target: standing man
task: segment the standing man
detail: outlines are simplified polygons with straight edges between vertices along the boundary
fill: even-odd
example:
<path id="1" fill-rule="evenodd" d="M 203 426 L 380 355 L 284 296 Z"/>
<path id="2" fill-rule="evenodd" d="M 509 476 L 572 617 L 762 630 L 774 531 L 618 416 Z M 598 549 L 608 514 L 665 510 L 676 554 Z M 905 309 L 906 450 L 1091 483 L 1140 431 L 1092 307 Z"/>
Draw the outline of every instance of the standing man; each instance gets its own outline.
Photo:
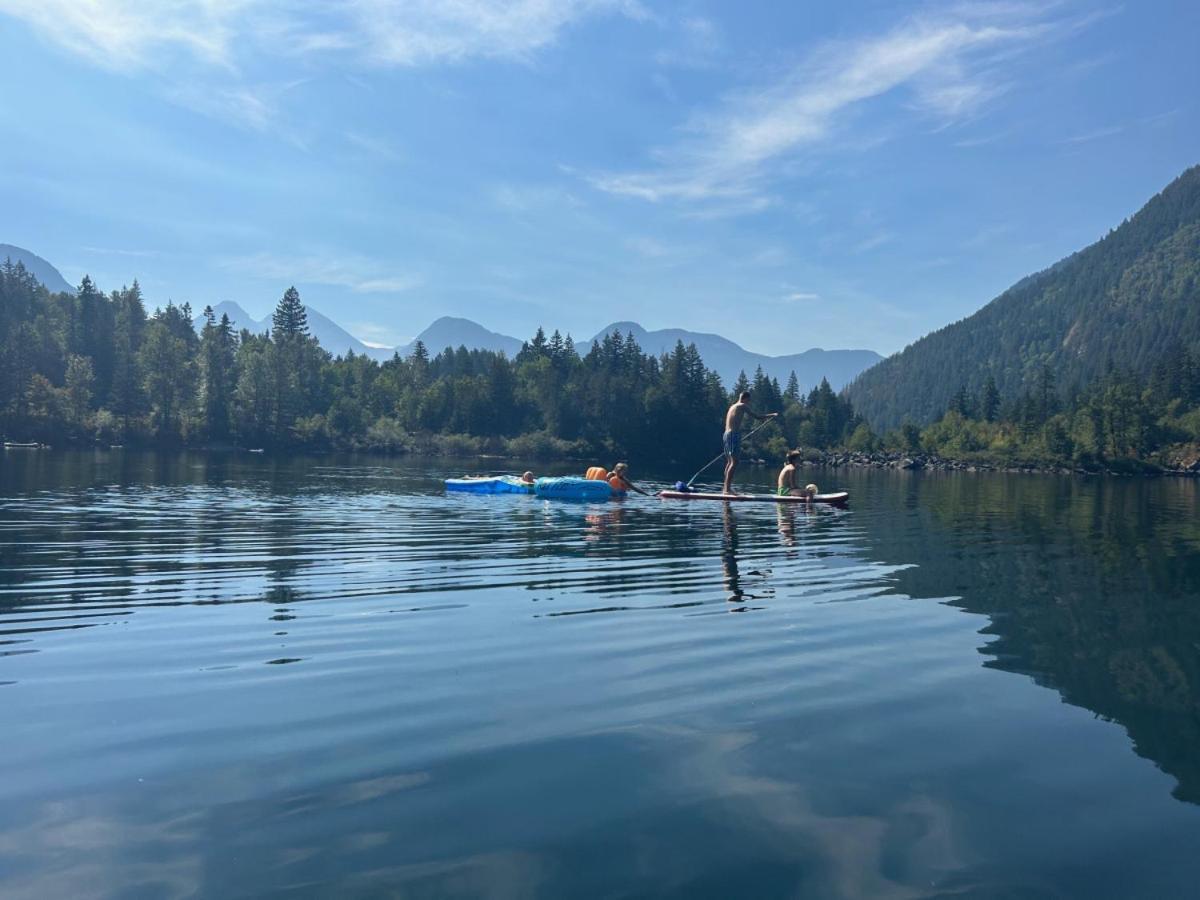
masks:
<path id="1" fill-rule="evenodd" d="M 745 391 L 740 394 L 738 401 L 730 406 L 727 413 L 723 438 L 723 445 L 726 458 L 723 493 L 728 494 L 732 493 L 732 479 L 737 466 L 740 447 L 742 422 L 747 415 L 755 419 L 764 420 L 777 417 L 778 413 L 761 415 L 753 411 L 749 406 L 751 395 L 749 391 Z"/>

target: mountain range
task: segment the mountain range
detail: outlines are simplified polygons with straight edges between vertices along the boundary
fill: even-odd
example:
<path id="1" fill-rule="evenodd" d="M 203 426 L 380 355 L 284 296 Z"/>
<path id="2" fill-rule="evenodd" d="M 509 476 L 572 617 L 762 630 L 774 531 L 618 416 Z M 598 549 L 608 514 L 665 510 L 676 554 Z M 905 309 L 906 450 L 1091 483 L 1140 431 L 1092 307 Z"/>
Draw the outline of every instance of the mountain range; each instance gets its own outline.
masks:
<path id="1" fill-rule="evenodd" d="M 1062 395 L 1082 386 L 1111 367 L 1146 376 L 1173 344 L 1200 352 L 1200 165 L 1190 168 L 1106 237 L 1040 272 L 1024 278 L 973 315 L 933 332 L 858 376 L 846 392 L 856 407 L 877 430 L 892 427 L 907 419 L 921 425 L 939 418 L 961 387 L 978 396 L 990 375 L 1003 398 L 1014 399 L 1048 375 Z"/>
<path id="2" fill-rule="evenodd" d="M 785 382 L 794 370 L 802 386 L 813 387 L 826 377 L 834 389 L 840 389 L 866 368 L 883 358 L 871 350 L 833 350 L 811 349 L 802 353 L 774 357 L 752 352 L 719 335 L 676 329 L 647 330 L 635 322 L 623 321 L 610 324 L 584 343 L 578 345 L 581 353 L 610 333 L 632 334 L 644 351 L 657 354 L 671 351 L 678 341 L 695 344 L 706 366 L 719 372 L 724 382 L 731 386 L 741 371 L 752 377 L 760 365 L 765 374 Z M 382 360 L 390 358 L 395 352 L 407 357 L 420 340 L 432 355 L 446 348 L 464 347 L 505 353 L 511 358 L 520 351 L 523 340 L 492 331 L 469 319 L 448 316 L 439 318 L 407 344 L 394 348 L 369 347 L 312 307 L 306 307 L 310 331 L 325 348 L 336 354 L 344 354 L 348 350 Z M 271 330 L 271 317 L 255 320 L 236 303 L 224 300 L 213 308 L 217 317 L 227 313 L 236 327 L 258 332 Z M 203 325 L 202 316 L 195 319 L 197 329 Z"/>
<path id="3" fill-rule="evenodd" d="M 732 385 L 742 371 L 751 377 L 760 366 L 766 375 L 785 383 L 794 370 L 803 388 L 810 389 L 826 377 L 836 391 L 883 357 L 871 350 L 824 350 L 815 348 L 794 354 L 771 356 L 749 351 L 721 335 L 677 329 L 648 330 L 633 321 L 613 322 L 579 345 L 580 353 L 586 353 L 591 344 L 612 333 L 632 334 L 644 351 L 657 354 L 671 351 L 677 343 L 695 344 L 706 366 L 719 372 L 726 385 Z M 380 360 L 390 359 L 395 352 L 407 357 L 419 339 L 433 355 L 448 347 L 489 350 L 515 356 L 522 346 L 523 340 L 496 332 L 466 318 L 440 317 L 407 344 L 392 349 L 368 345 L 314 307 L 306 306 L 310 333 L 328 350 L 338 356 L 351 352 Z M 33 253 L 10 245 L 0 245 L 0 258 L 7 256 L 20 261 L 52 291 L 75 291 L 50 263 Z M 212 307 L 217 318 L 226 313 L 235 327 L 257 333 L 271 330 L 271 316 L 256 319 L 235 301 L 223 301 Z M 193 318 L 197 330 L 203 326 L 202 314 Z"/>
<path id="4" fill-rule="evenodd" d="M 675 329 L 646 330 L 636 323 L 625 321 L 611 324 L 596 334 L 589 343 L 600 341 L 610 333 L 632 334 L 644 351 L 657 354 L 671 351 L 680 340 L 685 345 L 694 343 L 706 366 L 719 372 L 726 386 L 731 386 L 742 371 L 752 378 L 760 366 L 766 376 L 777 378 L 784 386 L 794 370 L 802 387 L 807 389 L 818 385 L 824 377 L 838 391 L 859 374 L 883 358 L 872 350 L 827 350 L 813 348 L 800 353 L 777 356 L 770 356 L 746 350 L 736 343 L 719 335 Z"/>

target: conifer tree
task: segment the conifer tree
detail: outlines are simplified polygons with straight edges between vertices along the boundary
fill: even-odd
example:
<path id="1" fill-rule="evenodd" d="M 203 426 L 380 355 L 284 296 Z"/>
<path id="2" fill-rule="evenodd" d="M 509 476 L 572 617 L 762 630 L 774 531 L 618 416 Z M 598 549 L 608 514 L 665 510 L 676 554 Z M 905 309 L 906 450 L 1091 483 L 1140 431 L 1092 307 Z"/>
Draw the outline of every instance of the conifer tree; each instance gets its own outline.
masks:
<path id="1" fill-rule="evenodd" d="M 287 339 L 308 335 L 307 312 L 296 289 L 293 285 L 287 289 L 277 305 L 272 317 L 272 338 L 277 343 Z"/>

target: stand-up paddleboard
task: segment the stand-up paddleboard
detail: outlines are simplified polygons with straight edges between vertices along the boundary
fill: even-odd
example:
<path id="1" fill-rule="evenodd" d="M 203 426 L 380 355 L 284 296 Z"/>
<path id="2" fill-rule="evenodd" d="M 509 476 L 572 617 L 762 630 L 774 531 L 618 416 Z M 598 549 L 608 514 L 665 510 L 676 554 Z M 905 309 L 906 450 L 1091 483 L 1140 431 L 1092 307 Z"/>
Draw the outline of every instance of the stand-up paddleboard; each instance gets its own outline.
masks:
<path id="1" fill-rule="evenodd" d="M 809 499 L 804 496 L 790 495 L 781 496 L 772 494 L 735 494 L 692 492 L 665 490 L 660 492 L 659 497 L 663 499 L 680 500 L 699 500 L 741 502 L 807 503 Z M 816 495 L 811 496 L 811 502 L 839 506 L 844 506 L 848 504 L 849 492 L 843 491 Z"/>

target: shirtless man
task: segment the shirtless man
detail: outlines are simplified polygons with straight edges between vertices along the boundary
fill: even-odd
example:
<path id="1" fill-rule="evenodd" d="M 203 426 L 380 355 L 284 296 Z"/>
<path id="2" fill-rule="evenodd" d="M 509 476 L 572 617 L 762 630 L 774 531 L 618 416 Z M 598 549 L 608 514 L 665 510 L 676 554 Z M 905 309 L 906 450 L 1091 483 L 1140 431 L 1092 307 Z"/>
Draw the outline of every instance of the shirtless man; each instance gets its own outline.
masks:
<path id="1" fill-rule="evenodd" d="M 729 407 L 726 417 L 723 444 L 726 457 L 723 492 L 727 494 L 732 493 L 732 479 L 737 466 L 740 447 L 742 422 L 747 415 L 755 419 L 763 420 L 778 417 L 777 412 L 763 415 L 754 412 L 749 405 L 751 395 L 749 391 L 745 391 L 740 394 L 738 401 Z"/>

